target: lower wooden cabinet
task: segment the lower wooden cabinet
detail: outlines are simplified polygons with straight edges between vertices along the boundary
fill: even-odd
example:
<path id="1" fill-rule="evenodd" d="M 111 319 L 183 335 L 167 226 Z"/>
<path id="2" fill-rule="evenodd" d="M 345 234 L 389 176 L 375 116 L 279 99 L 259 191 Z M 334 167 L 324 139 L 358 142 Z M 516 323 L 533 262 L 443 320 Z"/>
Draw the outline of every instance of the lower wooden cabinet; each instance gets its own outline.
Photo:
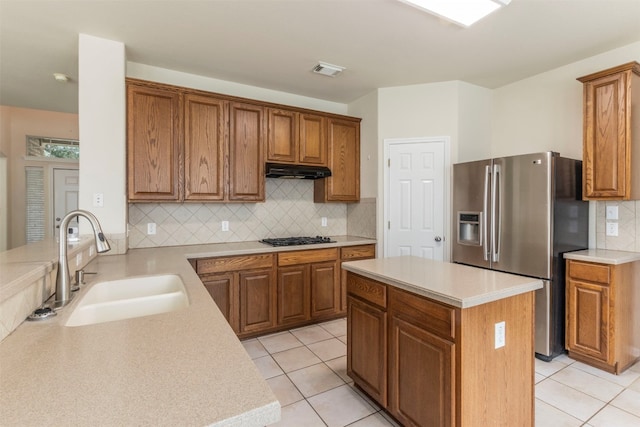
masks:
<path id="1" fill-rule="evenodd" d="M 243 271 L 239 273 L 240 324 L 239 330 L 239 334 L 249 333 L 267 330 L 276 326 L 276 285 L 272 268 L 266 269 L 247 271 Z"/>
<path id="2" fill-rule="evenodd" d="M 619 374 L 640 358 L 640 313 L 637 309 L 640 305 L 640 293 L 637 286 L 640 281 L 640 262 L 612 265 L 585 262 L 574 260 L 567 260 L 566 299 L 566 346 L 570 356 L 585 363 L 613 373 Z"/>
<path id="3" fill-rule="evenodd" d="M 475 427 L 498 426 L 534 426 L 534 365 L 533 332 L 534 293 L 530 292 L 463 309 L 451 306 L 348 271 L 347 276 L 348 329 L 347 342 L 347 374 L 353 379 L 355 384 L 375 400 L 403 425 L 424 427 L 441 426 Z M 493 337 L 494 324 L 504 321 L 506 326 L 505 346 L 495 349 Z"/>
<path id="4" fill-rule="evenodd" d="M 233 329 L 240 338 L 245 338 L 340 317 L 346 313 L 346 276 L 341 275 L 340 268 L 342 260 L 364 259 L 375 255 L 374 245 L 361 245 L 350 247 L 285 251 L 272 254 L 262 254 L 194 259 L 190 261 L 206 288 Z"/>
<path id="5" fill-rule="evenodd" d="M 341 268 L 343 262 L 370 259 L 375 258 L 375 245 L 371 244 L 366 245 L 361 245 L 345 247 L 341 248 L 340 253 L 340 268 L 341 280 L 340 278 L 341 286 L 340 309 L 341 312 L 346 313 L 347 309 L 347 271 Z"/>
<path id="6" fill-rule="evenodd" d="M 348 304 L 347 328 L 348 344 L 347 372 L 349 376 L 355 379 L 357 384 L 382 406 L 387 406 L 387 312 L 373 304 L 353 297 L 348 297 Z M 353 351 L 353 349 L 362 349 L 367 347 L 368 351 Z"/>

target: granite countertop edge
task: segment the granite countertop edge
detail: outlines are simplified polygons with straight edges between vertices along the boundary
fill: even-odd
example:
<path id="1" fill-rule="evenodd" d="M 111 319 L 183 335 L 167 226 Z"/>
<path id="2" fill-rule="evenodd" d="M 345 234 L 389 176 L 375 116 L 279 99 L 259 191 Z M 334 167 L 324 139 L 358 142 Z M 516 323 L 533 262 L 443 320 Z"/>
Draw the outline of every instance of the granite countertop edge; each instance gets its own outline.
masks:
<path id="1" fill-rule="evenodd" d="M 599 249 L 587 249 L 573 252 L 568 252 L 563 255 L 565 259 L 575 260 L 612 265 L 618 265 L 633 262 L 640 261 L 640 252 Z"/>

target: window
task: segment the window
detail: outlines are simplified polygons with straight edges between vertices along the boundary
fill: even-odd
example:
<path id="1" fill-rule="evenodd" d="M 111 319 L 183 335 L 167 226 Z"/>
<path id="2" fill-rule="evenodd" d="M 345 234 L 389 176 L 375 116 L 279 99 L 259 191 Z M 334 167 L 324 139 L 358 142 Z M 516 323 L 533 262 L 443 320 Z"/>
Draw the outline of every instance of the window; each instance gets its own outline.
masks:
<path id="1" fill-rule="evenodd" d="M 26 136 L 27 144 L 27 156 L 36 157 L 72 159 L 79 160 L 79 141 L 70 139 L 62 139 L 46 137 L 30 136 Z"/>

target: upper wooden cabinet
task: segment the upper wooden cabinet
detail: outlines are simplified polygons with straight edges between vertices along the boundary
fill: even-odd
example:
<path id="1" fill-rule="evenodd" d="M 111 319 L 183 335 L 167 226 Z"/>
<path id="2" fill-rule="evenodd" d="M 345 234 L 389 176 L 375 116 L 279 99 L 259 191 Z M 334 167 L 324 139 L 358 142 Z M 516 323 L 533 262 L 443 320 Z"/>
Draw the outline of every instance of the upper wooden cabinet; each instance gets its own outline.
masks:
<path id="1" fill-rule="evenodd" d="M 326 117 L 319 115 L 278 108 L 268 108 L 267 162 L 318 165 L 327 166 L 327 158 Z"/>
<path id="2" fill-rule="evenodd" d="M 226 102 L 212 97 L 193 94 L 185 94 L 184 99 L 184 116 L 185 188 L 185 200 L 224 200 L 225 192 L 225 157 L 227 133 L 226 129 L 227 115 Z"/>
<path id="3" fill-rule="evenodd" d="M 640 199 L 640 135 L 633 134 L 633 126 L 637 130 L 640 125 L 640 64 L 636 61 L 579 78 L 584 85 L 583 163 L 583 198 L 595 200 L 627 200 Z"/>
<path id="4" fill-rule="evenodd" d="M 264 108 L 257 105 L 232 102 L 230 106 L 229 169 L 229 193 L 228 200 L 233 201 L 265 201 L 264 145 L 265 126 L 264 115 Z"/>
<path id="5" fill-rule="evenodd" d="M 208 93 L 171 86 L 129 79 L 127 83 L 128 105 L 127 115 L 128 139 L 128 196 L 130 201 L 222 201 L 264 201 L 264 137 L 265 131 L 264 108 L 259 105 L 232 102 Z"/>
<path id="6" fill-rule="evenodd" d="M 314 198 L 315 203 L 330 202 L 357 202 L 360 198 L 360 119 L 349 120 L 329 117 L 328 122 L 328 166 L 332 173 L 330 178 L 319 179 L 315 181 Z"/>
<path id="7" fill-rule="evenodd" d="M 182 128 L 183 111 L 182 110 L 182 95 L 177 91 L 164 88 L 133 85 L 127 85 L 127 136 L 128 196 L 129 200 L 164 201 L 180 201 L 183 197 L 182 177 L 183 173 L 182 156 L 183 149 Z"/>

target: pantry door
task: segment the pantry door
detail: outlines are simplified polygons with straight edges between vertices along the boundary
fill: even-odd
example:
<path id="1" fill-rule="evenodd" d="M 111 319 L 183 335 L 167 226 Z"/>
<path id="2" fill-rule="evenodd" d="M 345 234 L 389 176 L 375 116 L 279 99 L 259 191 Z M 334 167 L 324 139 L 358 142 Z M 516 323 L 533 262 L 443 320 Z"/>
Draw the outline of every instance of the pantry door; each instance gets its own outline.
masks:
<path id="1" fill-rule="evenodd" d="M 409 255 L 438 260 L 445 260 L 446 237 L 445 232 L 447 225 L 445 220 L 447 210 L 445 200 L 445 172 L 448 168 L 448 137 L 433 138 L 385 140 L 386 163 L 385 208 L 385 257 Z"/>

